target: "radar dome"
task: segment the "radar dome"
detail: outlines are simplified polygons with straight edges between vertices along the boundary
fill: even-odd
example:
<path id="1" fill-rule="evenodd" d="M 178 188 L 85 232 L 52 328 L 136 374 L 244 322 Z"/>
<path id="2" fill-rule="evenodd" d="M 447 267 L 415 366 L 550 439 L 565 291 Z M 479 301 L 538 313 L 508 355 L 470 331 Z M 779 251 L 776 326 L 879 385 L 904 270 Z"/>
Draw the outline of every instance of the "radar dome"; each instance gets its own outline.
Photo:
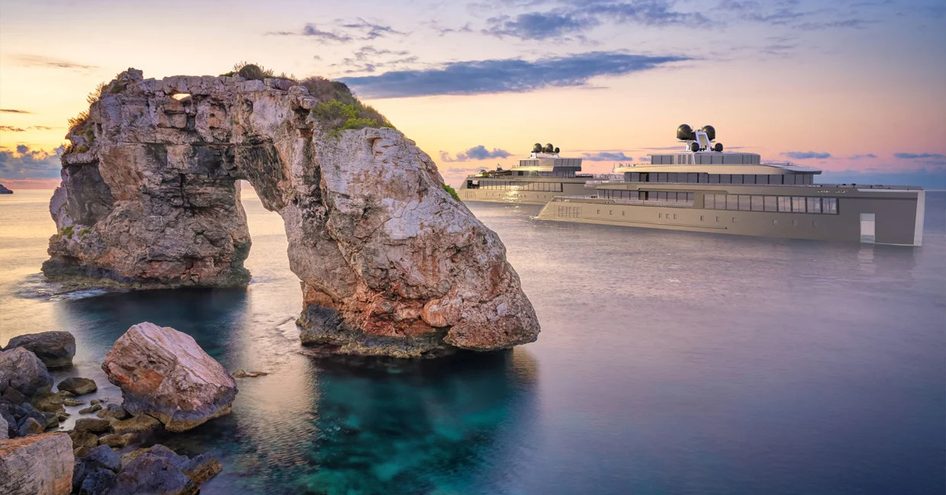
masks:
<path id="1" fill-rule="evenodd" d="M 695 135 L 693 130 L 690 125 L 686 124 L 681 124 L 677 130 L 677 140 L 695 140 Z"/>
<path id="2" fill-rule="evenodd" d="M 711 125 L 706 125 L 701 128 L 701 131 L 705 132 L 707 136 L 708 139 L 712 141 L 716 139 L 716 132 L 715 128 Z"/>

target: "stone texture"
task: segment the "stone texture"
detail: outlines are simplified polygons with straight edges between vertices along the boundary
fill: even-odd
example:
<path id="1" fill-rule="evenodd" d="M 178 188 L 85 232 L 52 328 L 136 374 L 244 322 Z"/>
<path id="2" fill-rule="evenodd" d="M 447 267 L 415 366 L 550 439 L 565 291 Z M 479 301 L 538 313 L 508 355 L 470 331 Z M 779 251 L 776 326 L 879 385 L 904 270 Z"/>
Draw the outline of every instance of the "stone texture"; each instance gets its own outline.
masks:
<path id="1" fill-rule="evenodd" d="M 6 389 L 11 389 L 23 396 L 28 397 L 47 392 L 51 389 L 53 381 L 48 371 L 43 363 L 34 353 L 23 347 L 17 347 L 0 352 L 0 394 L 6 394 Z"/>
<path id="2" fill-rule="evenodd" d="M 61 391 L 67 391 L 78 396 L 95 392 L 97 389 L 96 383 L 91 379 L 79 377 L 69 377 L 60 382 L 57 387 Z"/>
<path id="3" fill-rule="evenodd" d="M 115 495 L 150 493 L 173 495 L 194 494 L 199 492 L 199 485 L 219 473 L 220 463 L 209 456 L 198 456 L 191 458 L 179 455 L 162 445 L 155 445 L 146 449 L 141 449 L 125 455 L 122 459 L 122 466 L 110 494 Z"/>
<path id="4" fill-rule="evenodd" d="M 64 495 L 71 493 L 73 469 L 75 461 L 71 439 L 64 433 L 46 433 L 0 441 L 0 493 L 7 495 Z"/>
<path id="5" fill-rule="evenodd" d="M 0 414 L 0 440 L 5 440 L 9 438 L 9 431 L 8 433 L 9 426 L 5 418 Z"/>
<path id="6" fill-rule="evenodd" d="M 439 355 L 458 349 L 495 350 L 536 340 L 539 328 L 532 306 L 521 290 L 518 276 L 505 259 L 505 249 L 499 238 L 443 189 L 443 180 L 432 160 L 396 129 L 374 128 L 339 131 L 327 128 L 310 111 L 319 101 L 303 87 L 287 80 L 245 81 L 239 77 L 170 77 L 159 80 L 143 79 L 140 71 L 129 69 L 110 82 L 90 108 L 89 117 L 66 136 L 72 144 L 62 157 L 63 179 L 49 206 L 60 233 L 52 237 L 44 270 L 48 277 L 131 287 L 244 286 L 250 277 L 243 265 L 251 244 L 235 180 L 249 180 L 266 208 L 282 215 L 288 236 L 290 269 L 303 281 L 304 310 L 299 320 L 303 342 L 341 353 L 376 354 L 406 357 Z M 172 99 L 175 93 L 188 93 L 190 98 Z"/>
<path id="7" fill-rule="evenodd" d="M 49 369 L 70 367 L 76 350 L 75 338 L 71 333 L 63 331 L 49 331 L 40 333 L 21 335 L 10 339 L 6 349 L 21 347 L 32 351 Z"/>
<path id="8" fill-rule="evenodd" d="M 222 366 L 205 352 L 191 336 L 168 327 L 160 327 L 152 323 L 145 322 L 133 326 L 120 337 L 106 355 L 102 367 L 110 381 L 122 389 L 124 410 L 132 414 L 146 414 L 157 419 L 170 431 L 183 431 L 197 426 L 211 419 L 228 413 L 237 391 L 235 380 Z"/>

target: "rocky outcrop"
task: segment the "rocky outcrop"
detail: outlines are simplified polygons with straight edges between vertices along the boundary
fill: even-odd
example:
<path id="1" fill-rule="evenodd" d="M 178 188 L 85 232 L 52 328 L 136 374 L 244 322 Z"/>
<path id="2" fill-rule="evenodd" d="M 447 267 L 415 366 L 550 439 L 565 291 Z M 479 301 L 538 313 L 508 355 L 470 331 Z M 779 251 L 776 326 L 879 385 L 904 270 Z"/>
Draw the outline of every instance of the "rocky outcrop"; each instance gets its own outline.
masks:
<path id="1" fill-rule="evenodd" d="M 73 469 L 75 461 L 72 444 L 69 436 L 64 433 L 45 433 L 41 434 L 0 441 L 0 493 L 12 495 L 64 495 L 71 493 Z"/>
<path id="2" fill-rule="evenodd" d="M 130 327 L 115 343 L 105 356 L 102 367 L 109 380 L 122 389 L 124 410 L 132 414 L 146 414 L 157 419 L 170 431 L 188 430 L 216 417 L 228 414 L 237 390 L 233 377 L 200 347 L 192 337 L 169 327 L 160 327 L 152 323 L 145 322 Z"/>
<path id="3" fill-rule="evenodd" d="M 8 342 L 6 349 L 21 347 L 32 351 L 43 363 L 49 369 L 70 367 L 76 351 L 75 337 L 71 333 L 64 331 L 48 331 L 39 333 L 22 335 L 14 337 Z"/>
<path id="4" fill-rule="evenodd" d="M 141 71 L 130 69 L 105 86 L 85 118 L 67 136 L 72 143 L 63 156 L 62 184 L 51 199 L 50 209 L 60 232 L 51 239 L 44 271 L 50 278 L 69 278 L 134 287 L 244 286 L 250 276 L 242 265 L 251 245 L 236 180 L 248 180 L 266 208 L 282 215 L 288 239 L 290 267 L 303 283 L 304 310 L 299 320 L 303 341 L 340 352 L 405 356 L 433 356 L 459 349 L 494 350 L 534 341 L 539 330 L 533 308 L 521 290 L 518 276 L 506 261 L 503 243 L 443 188 L 444 182 L 431 158 L 395 129 L 366 127 L 365 119 L 339 120 L 331 112 L 357 103 L 343 85 L 329 82 L 329 96 L 313 96 L 305 86 L 287 79 L 244 80 L 240 77 L 171 77 L 159 80 L 143 79 Z"/>
<path id="5" fill-rule="evenodd" d="M 0 194 L 13 194 L 13 191 L 9 189 L 1 184 L 0 185 Z"/>
<path id="6" fill-rule="evenodd" d="M 4 351 L 0 351 L 0 396 L 9 398 L 13 395 L 17 395 L 16 399 L 11 398 L 10 402 L 18 403 L 29 397 L 49 391 L 53 383 L 51 376 L 42 362 L 34 353 L 23 347 L 15 347 Z"/>

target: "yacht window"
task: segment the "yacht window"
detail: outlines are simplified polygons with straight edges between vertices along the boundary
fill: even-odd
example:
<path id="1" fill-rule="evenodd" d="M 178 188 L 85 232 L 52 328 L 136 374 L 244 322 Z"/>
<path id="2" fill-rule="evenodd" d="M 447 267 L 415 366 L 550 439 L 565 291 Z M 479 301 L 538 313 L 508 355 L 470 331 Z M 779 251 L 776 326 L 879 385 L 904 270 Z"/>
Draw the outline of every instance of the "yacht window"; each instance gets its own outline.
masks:
<path id="1" fill-rule="evenodd" d="M 715 201 L 716 209 L 726 209 L 727 195 L 725 194 L 715 194 Z"/>
<path id="2" fill-rule="evenodd" d="M 722 183 L 726 184 L 731 183 L 731 175 L 727 174 L 720 174 L 719 177 L 719 182 Z"/>
<path id="3" fill-rule="evenodd" d="M 817 197 L 808 197 L 807 200 L 807 211 L 810 213 L 821 213 L 822 209 L 821 198 Z"/>
<path id="4" fill-rule="evenodd" d="M 640 173 L 634 172 L 635 173 L 631 173 L 631 182 L 639 182 L 640 180 Z"/>
<path id="5" fill-rule="evenodd" d="M 775 212 L 773 211 L 778 211 L 777 202 L 777 196 L 764 196 L 764 211 Z"/>
<path id="6" fill-rule="evenodd" d="M 792 210 L 791 198 L 786 196 L 778 196 L 778 212 L 791 212 Z"/>
<path id="7" fill-rule="evenodd" d="M 764 211 L 763 200 L 762 196 L 753 195 L 751 198 L 751 211 Z"/>
<path id="8" fill-rule="evenodd" d="M 667 199 L 667 193 L 665 192 L 658 192 L 657 195 L 657 200 L 660 201 L 666 201 Z"/>
<path id="9" fill-rule="evenodd" d="M 738 196 L 734 195 L 726 195 L 726 206 L 727 210 L 738 210 Z"/>
<path id="10" fill-rule="evenodd" d="M 711 194 L 704 194 L 704 208 L 709 209 L 715 209 L 715 195 Z"/>
<path id="11" fill-rule="evenodd" d="M 668 180 L 668 174 L 666 173 L 658 173 L 657 183 L 658 182 L 667 182 Z"/>
<path id="12" fill-rule="evenodd" d="M 756 183 L 756 179 L 755 175 L 751 174 L 743 175 L 744 179 L 744 183 L 749 184 L 754 184 Z"/>
<path id="13" fill-rule="evenodd" d="M 749 211 L 751 208 L 750 204 L 750 200 L 751 196 L 747 195 L 739 195 L 738 200 L 739 210 L 745 211 Z"/>
<path id="14" fill-rule="evenodd" d="M 742 184 L 743 182 L 743 176 L 740 174 L 733 174 L 732 177 L 732 183 L 735 184 Z"/>
<path id="15" fill-rule="evenodd" d="M 792 197 L 792 211 L 796 213 L 805 213 L 805 197 Z"/>
<path id="16" fill-rule="evenodd" d="M 838 202 L 837 198 L 822 198 L 823 213 L 828 214 L 838 214 Z"/>
<path id="17" fill-rule="evenodd" d="M 720 181 L 720 176 L 717 174 L 709 174 L 708 177 L 708 183 L 719 183 Z"/>
<path id="18" fill-rule="evenodd" d="M 689 193 L 686 193 L 686 200 L 691 203 L 694 201 L 695 194 L 691 192 L 687 192 Z"/>
<path id="19" fill-rule="evenodd" d="M 687 176 L 687 182 L 690 183 L 697 183 L 699 175 L 696 173 L 688 173 Z"/>

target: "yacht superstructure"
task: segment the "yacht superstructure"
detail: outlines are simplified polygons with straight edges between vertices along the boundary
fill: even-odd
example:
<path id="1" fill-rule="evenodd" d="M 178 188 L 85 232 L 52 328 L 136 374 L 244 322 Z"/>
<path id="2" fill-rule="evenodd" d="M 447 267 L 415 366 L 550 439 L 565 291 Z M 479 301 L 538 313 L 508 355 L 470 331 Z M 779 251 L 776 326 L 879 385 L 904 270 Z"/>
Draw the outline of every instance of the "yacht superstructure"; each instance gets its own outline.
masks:
<path id="1" fill-rule="evenodd" d="M 851 241 L 870 243 L 921 246 L 925 199 L 924 191 L 919 187 L 845 184 L 816 184 L 813 177 L 821 171 L 791 164 L 763 162 L 759 154 L 723 151 L 722 143 L 715 142 L 715 130 L 711 125 L 696 130 L 685 124 L 678 127 L 677 138 L 685 144 L 681 152 L 650 155 L 650 163 L 619 167 L 623 180 L 596 184 L 593 195 L 577 196 L 560 195 L 548 203 L 538 215 L 537 219 L 626 226 L 788 238 Z"/>
<path id="2" fill-rule="evenodd" d="M 582 159 L 561 157 L 559 149 L 551 144 L 542 145 L 537 142 L 528 158 L 519 160 L 518 165 L 509 169 L 483 170 L 474 175 L 468 176 L 457 192 L 463 201 L 476 201 L 544 205 L 555 196 L 580 194 L 585 192 L 584 184 L 593 176 L 580 174 Z"/>

